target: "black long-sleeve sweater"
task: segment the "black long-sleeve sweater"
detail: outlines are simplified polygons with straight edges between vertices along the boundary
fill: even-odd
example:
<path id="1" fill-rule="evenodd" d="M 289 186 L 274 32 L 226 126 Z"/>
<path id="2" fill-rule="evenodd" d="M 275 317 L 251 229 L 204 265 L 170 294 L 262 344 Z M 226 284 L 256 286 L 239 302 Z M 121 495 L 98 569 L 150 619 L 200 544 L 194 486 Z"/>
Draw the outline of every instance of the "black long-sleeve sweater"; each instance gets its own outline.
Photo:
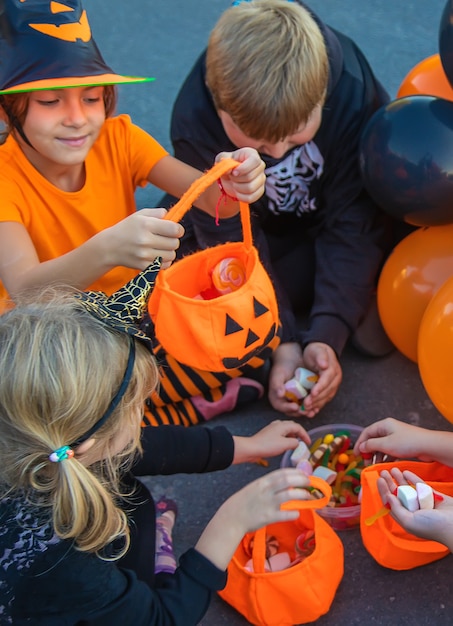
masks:
<path id="1" fill-rule="evenodd" d="M 388 95 L 373 73 L 366 59 L 352 40 L 325 25 L 313 14 L 320 27 L 328 50 L 329 78 L 327 97 L 323 108 L 321 126 L 311 142 L 296 147 L 279 159 L 261 155 L 267 166 L 266 194 L 251 207 L 255 242 L 275 283 L 283 326 L 283 341 L 299 341 L 303 346 L 314 341 L 326 342 L 340 355 L 349 335 L 356 329 L 368 306 L 385 253 L 389 247 L 384 226 L 384 217 L 363 188 L 359 167 L 359 141 L 365 125 L 376 110 L 389 101 Z M 202 170 L 210 168 L 217 152 L 237 149 L 226 135 L 205 82 L 205 51 L 197 61 L 183 84 L 175 102 L 172 115 L 171 137 L 176 157 Z M 315 248 L 314 300 L 310 311 L 308 327 L 301 335 L 297 332 L 293 313 L 284 292 L 272 272 L 272 264 L 260 247 L 260 238 L 267 233 L 281 237 L 290 236 L 293 242 L 296 233 L 313 239 Z M 186 216 L 186 224 L 195 234 L 200 248 L 242 238 L 239 216 L 223 220 L 219 229 L 211 217 L 196 208 Z"/>
<path id="2" fill-rule="evenodd" d="M 141 626 L 189 626 L 198 624 L 208 608 L 212 592 L 224 588 L 227 572 L 221 571 L 192 548 L 182 555 L 175 574 L 154 574 L 155 522 L 154 503 L 148 491 L 142 488 L 135 497 L 140 514 L 134 517 L 134 525 L 138 523 L 139 527 L 133 529 L 131 552 L 120 562 L 101 560 L 98 556 L 78 551 L 72 542 L 58 540 L 49 521 L 42 518 L 43 512 L 27 504 L 19 495 L 0 501 L 0 625 L 31 626 L 110 626 L 114 624 Z M 233 438 L 224 427 L 188 429 L 178 425 L 143 429 L 143 457 L 133 468 L 135 475 L 156 474 L 193 473 L 218 470 L 229 466 L 233 459 L 234 449 Z M 145 527 L 140 527 L 140 522 L 147 522 Z"/>

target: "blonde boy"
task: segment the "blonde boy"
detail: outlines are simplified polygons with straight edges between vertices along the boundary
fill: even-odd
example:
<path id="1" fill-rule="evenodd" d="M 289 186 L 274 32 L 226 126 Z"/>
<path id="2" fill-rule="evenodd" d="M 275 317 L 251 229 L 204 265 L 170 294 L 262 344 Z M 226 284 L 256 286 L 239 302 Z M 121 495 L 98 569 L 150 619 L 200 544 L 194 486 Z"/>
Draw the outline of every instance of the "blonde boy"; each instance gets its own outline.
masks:
<path id="1" fill-rule="evenodd" d="M 256 0 L 235 3 L 221 15 L 211 34 L 208 45 L 185 80 L 174 106 L 170 132 L 176 157 L 198 168 L 206 168 L 219 148 L 227 150 L 247 145 L 257 149 L 266 164 L 266 193 L 252 206 L 255 240 L 277 287 L 284 333 L 282 344 L 274 352 L 269 384 L 269 398 L 275 409 L 293 417 L 302 415 L 313 418 L 335 395 L 343 378 L 339 358 L 349 337 L 365 353 L 379 357 L 392 349 L 379 321 L 373 296 L 378 272 L 390 244 L 384 237 L 383 216 L 363 188 L 358 165 L 359 140 L 364 127 L 375 111 L 389 99 L 363 55 L 352 40 L 328 27 L 301 2 L 282 0 Z M 224 207 L 222 229 L 214 229 L 203 210 L 192 210 L 181 249 L 211 246 L 221 240 L 234 240 L 242 236 L 234 205 Z M 285 398 L 284 384 L 299 365 L 319 373 L 319 380 L 301 407 Z M 307 314 L 307 325 L 301 333 L 295 323 L 295 313 Z"/>

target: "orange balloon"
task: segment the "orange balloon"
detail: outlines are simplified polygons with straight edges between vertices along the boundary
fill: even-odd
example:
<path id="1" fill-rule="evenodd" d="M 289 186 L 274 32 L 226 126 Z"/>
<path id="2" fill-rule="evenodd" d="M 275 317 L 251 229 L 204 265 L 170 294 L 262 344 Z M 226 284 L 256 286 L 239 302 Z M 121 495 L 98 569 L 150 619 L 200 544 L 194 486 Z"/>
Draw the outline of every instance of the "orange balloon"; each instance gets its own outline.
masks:
<path id="1" fill-rule="evenodd" d="M 453 276 L 444 283 L 428 305 L 421 321 L 418 342 L 419 369 L 422 381 L 428 396 L 439 411 L 448 421 L 453 422 L 453 386 L 452 382 L 453 360 Z"/>
<path id="2" fill-rule="evenodd" d="M 417 344 L 421 320 L 428 304 L 446 280 L 453 276 L 453 225 L 420 228 L 403 239 L 394 249 L 388 258 L 383 268 L 378 282 L 377 295 L 378 309 L 383 326 L 388 336 L 401 353 L 413 361 L 417 362 Z"/>
<path id="3" fill-rule="evenodd" d="M 443 69 L 439 54 L 436 54 L 423 60 L 411 69 L 400 85 L 397 95 L 398 98 L 414 95 L 427 95 L 434 96 L 449 100 L 453 100 L 453 89 Z"/>

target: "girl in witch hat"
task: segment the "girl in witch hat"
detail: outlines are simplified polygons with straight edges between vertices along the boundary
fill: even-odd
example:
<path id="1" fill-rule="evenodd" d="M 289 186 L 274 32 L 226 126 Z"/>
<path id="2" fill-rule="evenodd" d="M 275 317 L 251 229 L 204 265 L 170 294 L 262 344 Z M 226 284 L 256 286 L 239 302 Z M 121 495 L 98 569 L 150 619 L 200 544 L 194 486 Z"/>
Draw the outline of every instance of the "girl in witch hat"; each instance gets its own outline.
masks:
<path id="1" fill-rule="evenodd" d="M 147 133 L 133 124 L 127 115 L 113 116 L 116 100 L 115 85 L 148 81 L 152 79 L 118 75 L 108 67 L 94 42 L 86 12 L 78 0 L 51 1 L 47 0 L 0 0 L 0 113 L 6 125 L 4 142 L 0 147 L 0 299 L 8 296 L 14 301 L 23 288 L 44 286 L 59 280 L 80 289 L 95 289 L 111 294 L 157 257 L 161 257 L 164 268 L 173 261 L 183 230 L 182 226 L 162 219 L 165 209 L 145 209 L 136 212 L 134 190 L 150 183 L 179 198 L 200 175 L 199 171 L 175 159 Z M 214 381 L 215 393 L 211 393 L 213 377 L 196 374 L 188 390 L 164 400 L 151 401 L 147 409 L 148 423 L 156 424 L 171 421 L 191 424 L 233 408 L 239 398 L 255 398 L 264 392 L 260 383 L 242 378 L 229 382 L 229 377 Z M 221 185 L 212 185 L 198 200 L 200 208 L 214 207 L 222 196 L 231 204 L 235 198 L 251 203 L 264 192 L 264 165 L 255 150 L 244 148 L 231 153 L 222 153 L 217 157 L 231 156 L 241 164 L 221 179 Z M 165 404 L 181 401 L 176 410 L 166 411 Z M 208 398 L 199 396 L 195 405 L 190 396 L 197 396 L 197 390 Z"/>
<path id="2" fill-rule="evenodd" d="M 275 521 L 297 518 L 299 511 L 280 511 L 281 502 L 305 497 L 306 475 L 291 467 L 266 474 L 229 498 L 214 516 L 194 547 L 181 556 L 178 568 L 172 560 L 171 543 L 165 528 L 174 522 L 176 510 L 173 503 L 162 498 L 156 507 L 168 521 L 156 527 L 154 502 L 146 487 L 133 476 L 145 474 L 212 471 L 264 455 L 273 456 L 298 446 L 298 437 L 310 442 L 301 425 L 288 421 L 274 422 L 252 437 L 232 437 L 224 427 L 187 429 L 174 426 L 140 429 L 142 398 L 157 384 L 157 369 L 149 352 L 150 339 L 137 327 L 160 264 L 154 264 L 119 292 L 108 297 L 100 292 L 78 292 L 49 289 L 35 299 L 19 299 L 16 307 L 0 316 L 0 589 L 1 624 L 109 626 L 115 624 L 192 626 L 199 623 L 207 609 L 212 592 L 225 586 L 227 565 L 245 532 Z"/>

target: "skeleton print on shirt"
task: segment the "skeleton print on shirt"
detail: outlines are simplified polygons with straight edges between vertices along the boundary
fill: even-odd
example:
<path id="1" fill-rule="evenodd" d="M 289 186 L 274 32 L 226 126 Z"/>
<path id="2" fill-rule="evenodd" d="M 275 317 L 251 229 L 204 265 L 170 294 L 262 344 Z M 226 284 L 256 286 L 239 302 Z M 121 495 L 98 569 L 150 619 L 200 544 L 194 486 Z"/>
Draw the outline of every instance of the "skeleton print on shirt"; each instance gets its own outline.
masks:
<path id="1" fill-rule="evenodd" d="M 323 171 L 324 160 L 318 148 L 313 141 L 306 144 L 299 146 L 278 163 L 266 169 L 266 194 L 268 198 L 268 207 L 271 212 L 277 215 L 283 213 L 294 213 L 298 215 L 317 210 L 316 199 L 310 196 L 310 182 L 319 179 Z"/>

